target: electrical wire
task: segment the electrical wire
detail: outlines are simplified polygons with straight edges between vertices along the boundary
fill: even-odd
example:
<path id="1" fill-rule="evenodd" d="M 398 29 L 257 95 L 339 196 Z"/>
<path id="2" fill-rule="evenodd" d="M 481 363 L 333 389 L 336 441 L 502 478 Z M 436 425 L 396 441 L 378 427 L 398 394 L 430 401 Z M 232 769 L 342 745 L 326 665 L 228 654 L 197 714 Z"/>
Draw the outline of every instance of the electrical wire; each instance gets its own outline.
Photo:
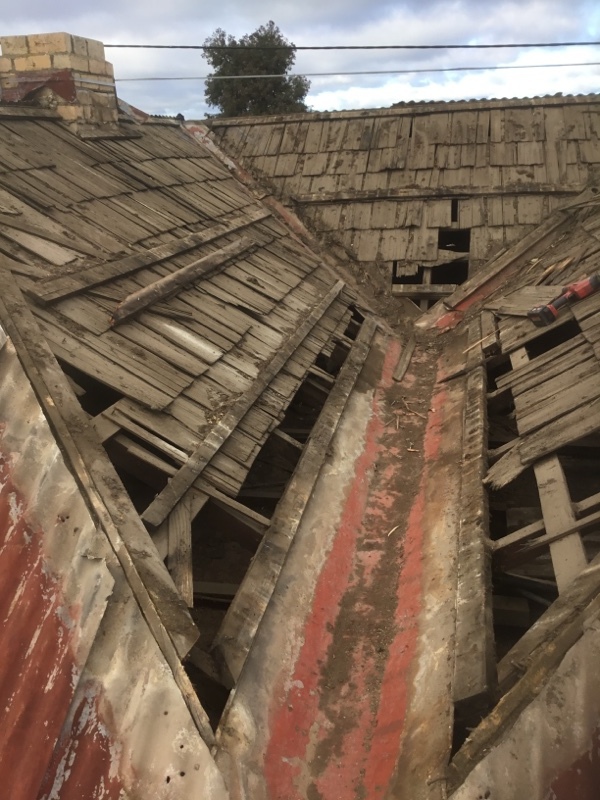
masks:
<path id="1" fill-rule="evenodd" d="M 514 48 L 546 48 L 599 46 L 600 41 L 593 41 L 575 42 L 569 41 L 567 42 L 516 43 L 474 44 L 441 44 L 419 45 L 346 45 L 319 46 L 271 45 L 246 46 L 242 45 L 182 45 L 138 44 L 105 44 L 104 48 L 159 49 L 204 50 L 214 51 L 225 50 L 270 50 L 291 49 L 297 51 L 370 50 L 454 50 Z"/>
<path id="2" fill-rule="evenodd" d="M 600 62 L 579 62 L 575 63 L 521 65 L 471 66 L 444 68 L 427 68 L 392 70 L 358 71 L 302 73 L 227 76 L 221 75 L 193 76 L 155 77 L 145 77 L 117 78 L 115 82 L 180 81 L 192 80 L 196 81 L 217 80 L 262 79 L 301 77 L 324 77 L 370 75 L 391 75 L 456 72 L 508 70 L 537 69 L 596 66 L 600 66 Z"/>

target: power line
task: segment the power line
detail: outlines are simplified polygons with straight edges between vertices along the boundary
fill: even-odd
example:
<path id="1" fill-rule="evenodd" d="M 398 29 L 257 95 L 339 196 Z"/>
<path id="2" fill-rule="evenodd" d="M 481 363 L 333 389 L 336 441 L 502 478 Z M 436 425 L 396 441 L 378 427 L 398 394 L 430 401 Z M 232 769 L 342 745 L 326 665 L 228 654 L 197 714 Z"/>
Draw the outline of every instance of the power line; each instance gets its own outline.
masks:
<path id="1" fill-rule="evenodd" d="M 298 51 L 362 50 L 453 50 L 516 48 L 546 48 L 599 46 L 600 41 L 575 42 L 569 41 L 567 42 L 516 43 L 474 44 L 440 44 L 418 45 L 374 45 L 296 46 L 292 44 L 286 45 L 260 45 L 256 46 L 234 45 L 171 45 L 149 44 L 105 44 L 104 46 L 113 48 L 203 50 L 215 51 L 224 50 L 269 50 L 292 49 Z"/>
<path id="2" fill-rule="evenodd" d="M 557 68 L 591 66 L 600 66 L 600 62 L 579 62 L 575 63 L 553 64 L 518 65 L 476 66 L 470 66 L 447 68 L 431 68 L 365 71 L 324 72 L 306 73 L 225 76 L 221 75 L 197 76 L 153 77 L 123 78 L 114 79 L 117 82 L 177 81 L 196 80 L 194 81 L 219 80 L 254 79 L 264 79 L 302 77 L 324 77 L 370 75 L 393 75 L 423 73 L 438 73 L 480 71 Z"/>

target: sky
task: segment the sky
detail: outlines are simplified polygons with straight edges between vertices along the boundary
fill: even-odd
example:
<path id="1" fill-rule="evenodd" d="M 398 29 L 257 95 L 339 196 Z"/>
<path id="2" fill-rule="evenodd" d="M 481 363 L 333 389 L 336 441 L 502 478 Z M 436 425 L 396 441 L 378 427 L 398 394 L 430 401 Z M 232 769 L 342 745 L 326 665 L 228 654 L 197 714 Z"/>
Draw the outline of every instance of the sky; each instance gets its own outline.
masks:
<path id="1" fill-rule="evenodd" d="M 281 0 L 277 3 L 258 0 L 63 0 L 59 4 L 42 0 L 0 0 L 1 35 L 64 31 L 113 44 L 199 45 L 219 27 L 238 38 L 273 19 L 283 35 L 297 46 L 368 45 L 479 44 L 600 40 L 600 2 L 596 0 L 433 0 Z M 397 102 L 537 96 L 557 93 L 570 94 L 600 92 L 600 65 L 534 69 L 531 65 L 600 62 L 600 46 L 546 49 L 397 51 L 298 51 L 294 72 L 304 73 L 415 70 L 472 66 L 484 68 L 473 72 L 418 73 L 313 77 L 306 105 L 318 111 L 388 107 Z M 106 48 L 107 59 L 114 64 L 119 97 L 151 114 L 183 114 L 188 119 L 200 119 L 216 111 L 205 104 L 202 77 L 211 71 L 199 51 Z M 191 78 L 197 80 L 130 81 L 130 78 Z M 519 69 L 499 70 L 484 69 L 498 65 L 510 65 Z"/>

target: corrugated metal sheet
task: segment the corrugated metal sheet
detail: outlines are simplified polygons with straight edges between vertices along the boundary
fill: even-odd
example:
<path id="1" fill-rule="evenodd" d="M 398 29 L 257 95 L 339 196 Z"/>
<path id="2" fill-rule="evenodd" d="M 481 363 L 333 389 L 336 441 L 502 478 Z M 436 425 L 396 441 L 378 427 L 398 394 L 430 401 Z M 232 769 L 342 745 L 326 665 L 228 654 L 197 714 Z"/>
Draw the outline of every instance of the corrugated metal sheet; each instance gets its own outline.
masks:
<path id="1" fill-rule="evenodd" d="M 146 623 L 102 531 L 97 528 L 72 477 L 9 340 L 2 333 L 0 357 L 0 595 L 2 662 L 0 666 L 0 692 L 5 704 L 0 736 L 0 774 L 10 800 L 62 800 L 183 797 L 226 798 L 225 786 L 208 750 L 199 734 L 170 671 Z"/>

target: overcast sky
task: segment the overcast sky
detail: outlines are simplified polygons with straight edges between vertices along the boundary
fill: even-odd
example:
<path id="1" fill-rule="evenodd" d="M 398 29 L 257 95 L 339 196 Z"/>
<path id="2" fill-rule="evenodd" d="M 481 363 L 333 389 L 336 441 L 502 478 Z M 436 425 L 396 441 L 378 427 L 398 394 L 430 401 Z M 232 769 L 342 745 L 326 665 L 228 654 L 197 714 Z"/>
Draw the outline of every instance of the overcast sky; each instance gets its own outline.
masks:
<path id="1" fill-rule="evenodd" d="M 0 0 L 1 35 L 63 31 L 101 40 L 106 44 L 201 44 L 218 26 L 237 37 L 251 32 L 272 18 L 286 37 L 297 45 L 472 44 L 600 40 L 600 0 L 429 0 L 300 0 L 271 3 L 261 0 L 62 0 L 59 4 L 41 0 Z M 576 66 L 547 69 L 520 69 L 491 71 L 314 77 L 307 102 L 315 111 L 384 107 L 400 101 L 532 96 L 558 93 L 587 93 L 600 91 L 600 66 Z M 305 73 L 419 69 L 470 66 L 557 64 L 600 61 L 600 46 L 547 49 L 460 51 L 382 51 L 298 52 L 295 71 Z M 210 71 L 200 52 L 107 49 L 107 59 L 114 63 L 120 97 L 152 114 L 183 114 L 189 119 L 202 118 L 209 110 L 204 102 L 204 84 L 200 81 L 129 82 L 124 79 L 139 77 L 200 77 Z"/>

